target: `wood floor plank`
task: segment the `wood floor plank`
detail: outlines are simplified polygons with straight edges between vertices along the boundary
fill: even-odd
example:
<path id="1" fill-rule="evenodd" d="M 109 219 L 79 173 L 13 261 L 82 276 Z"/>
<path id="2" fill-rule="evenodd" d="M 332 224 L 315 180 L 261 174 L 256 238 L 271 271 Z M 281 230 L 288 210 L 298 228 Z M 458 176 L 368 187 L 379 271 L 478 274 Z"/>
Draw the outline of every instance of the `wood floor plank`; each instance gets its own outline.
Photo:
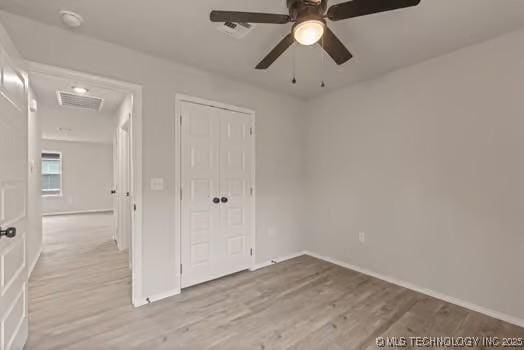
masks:
<path id="1" fill-rule="evenodd" d="M 244 272 L 189 288 L 180 295 L 136 309 L 130 305 L 130 276 L 127 253 L 118 251 L 111 237 L 112 216 L 101 214 L 44 218 L 44 247 L 41 259 L 35 269 L 29 284 L 30 335 L 27 349 L 237 349 L 335 349 L 376 349 L 375 341 L 378 336 L 524 336 L 523 329 L 462 308 L 311 257 L 303 256 L 253 272 Z"/>

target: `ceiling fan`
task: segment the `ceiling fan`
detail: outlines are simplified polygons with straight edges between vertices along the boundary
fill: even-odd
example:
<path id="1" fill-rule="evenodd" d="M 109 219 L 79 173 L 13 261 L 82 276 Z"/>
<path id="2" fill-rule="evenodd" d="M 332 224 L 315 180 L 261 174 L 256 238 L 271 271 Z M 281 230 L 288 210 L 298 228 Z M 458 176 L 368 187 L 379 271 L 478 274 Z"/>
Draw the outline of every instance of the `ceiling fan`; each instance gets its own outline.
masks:
<path id="1" fill-rule="evenodd" d="M 292 33 L 288 34 L 256 67 L 256 69 L 268 69 L 295 41 L 303 45 L 312 45 L 318 42 L 339 66 L 351 59 L 352 55 L 344 45 L 328 27 L 326 19 L 336 21 L 419 5 L 421 0 L 354 0 L 327 7 L 328 0 L 287 0 L 287 5 L 290 14 L 275 14 L 231 11 L 211 11 L 210 18 L 212 22 L 255 23 L 280 24 L 293 23 Z"/>

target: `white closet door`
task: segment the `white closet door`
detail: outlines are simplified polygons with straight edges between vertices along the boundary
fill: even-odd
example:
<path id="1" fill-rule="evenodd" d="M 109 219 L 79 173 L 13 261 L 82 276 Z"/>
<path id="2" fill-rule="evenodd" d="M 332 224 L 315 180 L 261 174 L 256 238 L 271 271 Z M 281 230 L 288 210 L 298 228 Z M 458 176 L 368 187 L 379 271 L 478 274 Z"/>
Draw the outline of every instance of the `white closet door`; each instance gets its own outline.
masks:
<path id="1" fill-rule="evenodd" d="M 222 275 L 247 269 L 251 263 L 251 230 L 252 196 L 251 192 L 253 168 L 253 148 L 252 135 L 253 121 L 251 116 L 231 111 L 220 110 L 220 194 L 221 198 L 220 211 L 220 231 L 222 248 L 225 252 L 225 258 L 222 265 Z"/>
<path id="2" fill-rule="evenodd" d="M 181 156 L 182 176 L 181 180 L 182 188 L 181 218 L 182 288 L 212 279 L 217 275 L 216 271 L 221 260 L 217 233 L 219 229 L 219 204 L 212 201 L 219 196 L 219 168 L 218 164 L 219 142 L 219 121 L 218 110 L 210 107 L 184 102 L 181 109 L 182 121 L 182 139 Z"/>
<path id="3" fill-rule="evenodd" d="M 251 192 L 253 169 L 253 148 L 251 136 L 252 116 L 201 105 L 184 102 L 181 108 L 182 112 L 182 167 L 181 240 L 182 270 L 181 287 L 183 288 L 247 269 L 251 262 L 251 215 L 252 201 Z"/>

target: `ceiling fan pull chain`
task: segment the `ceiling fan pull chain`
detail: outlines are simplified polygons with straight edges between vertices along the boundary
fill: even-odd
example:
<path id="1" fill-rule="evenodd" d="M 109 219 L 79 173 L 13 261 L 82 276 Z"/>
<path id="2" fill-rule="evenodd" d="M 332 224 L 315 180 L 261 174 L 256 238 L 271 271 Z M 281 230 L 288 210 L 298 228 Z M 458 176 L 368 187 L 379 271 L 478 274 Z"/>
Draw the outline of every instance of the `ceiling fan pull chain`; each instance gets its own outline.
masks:
<path id="1" fill-rule="evenodd" d="M 325 53 L 323 47 L 324 49 L 324 36 L 322 36 L 321 41 L 322 45 L 321 46 L 321 67 L 324 68 L 325 57 Z M 326 86 L 324 79 L 322 79 L 320 87 L 323 88 Z M 322 74 L 324 74 L 324 72 L 322 69 Z"/>
<path id="2" fill-rule="evenodd" d="M 296 74 L 296 46 L 297 45 L 293 44 L 292 63 L 292 74 L 293 72 L 292 84 L 296 84 L 297 83 Z"/>

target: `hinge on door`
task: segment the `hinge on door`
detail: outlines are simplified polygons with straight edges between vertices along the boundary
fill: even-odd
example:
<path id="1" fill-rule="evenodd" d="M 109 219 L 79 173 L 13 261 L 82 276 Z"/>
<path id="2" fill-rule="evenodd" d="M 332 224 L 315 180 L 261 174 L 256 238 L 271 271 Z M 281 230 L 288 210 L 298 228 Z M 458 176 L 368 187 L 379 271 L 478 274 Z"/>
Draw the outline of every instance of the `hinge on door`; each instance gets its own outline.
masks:
<path id="1" fill-rule="evenodd" d="M 250 127 L 250 135 L 253 135 L 253 129 L 254 128 Z"/>
<path id="2" fill-rule="evenodd" d="M 135 212 L 137 209 L 137 208 L 136 204 L 133 204 L 133 208 Z"/>
<path id="3" fill-rule="evenodd" d="M 253 256 L 253 248 L 251 248 L 250 251 L 250 256 Z"/>
<path id="4" fill-rule="evenodd" d="M 183 194 L 183 190 L 181 188 L 180 190 L 180 201 L 182 201 Z"/>
<path id="5" fill-rule="evenodd" d="M 254 190 L 252 186 L 250 189 L 250 195 L 253 196 Z"/>
<path id="6" fill-rule="evenodd" d="M 182 115 L 180 115 L 180 125 L 182 125 L 182 119 L 183 119 Z"/>
<path id="7" fill-rule="evenodd" d="M 184 273 L 183 272 L 183 266 L 181 263 L 180 268 L 180 274 Z"/>

